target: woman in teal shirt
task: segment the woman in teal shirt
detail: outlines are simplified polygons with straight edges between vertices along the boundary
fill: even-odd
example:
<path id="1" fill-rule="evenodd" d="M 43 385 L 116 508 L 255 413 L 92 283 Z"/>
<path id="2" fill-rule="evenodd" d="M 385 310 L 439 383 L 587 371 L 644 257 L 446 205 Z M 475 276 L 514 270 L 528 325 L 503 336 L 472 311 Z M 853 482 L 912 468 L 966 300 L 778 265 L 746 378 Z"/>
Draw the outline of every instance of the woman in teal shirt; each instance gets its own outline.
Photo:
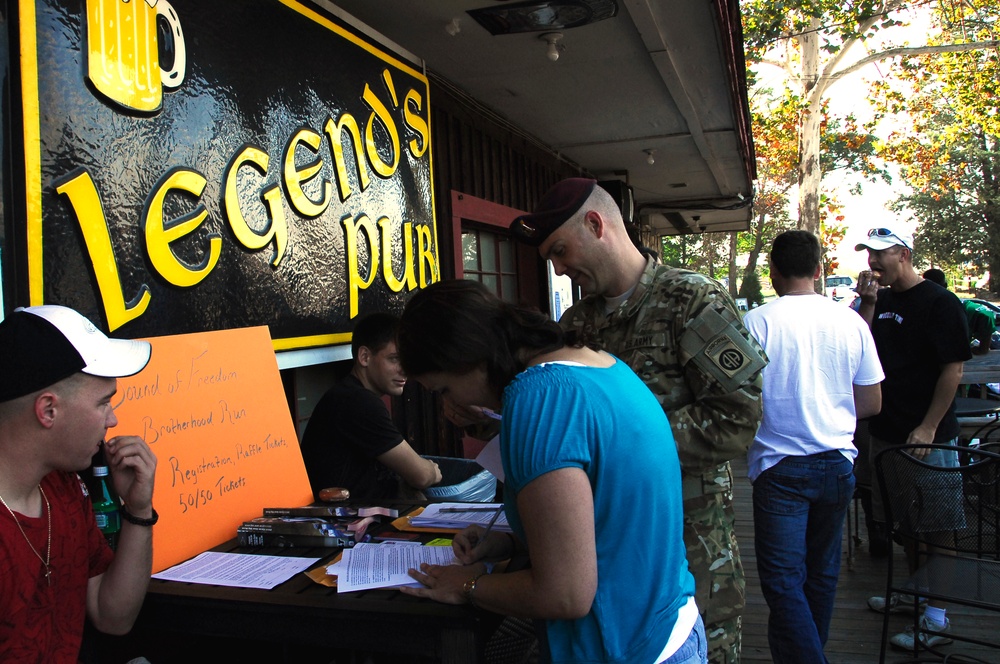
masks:
<path id="1" fill-rule="evenodd" d="M 566 340 L 563 330 L 546 316 L 505 304 L 476 282 L 454 281 L 437 283 L 416 294 L 407 305 L 400 324 L 398 347 L 405 372 L 455 405 L 503 411 L 500 437 L 505 479 L 505 511 L 516 536 L 492 532 L 484 542 L 477 527 L 455 536 L 454 551 L 463 565 L 431 566 L 410 573 L 426 587 L 403 591 L 449 603 L 467 603 L 502 614 L 543 620 L 552 662 L 692 663 L 705 661 L 705 636 L 694 600 L 694 581 L 687 569 L 682 533 L 680 470 L 667 419 L 652 394 L 627 366 L 610 355 Z M 531 558 L 530 569 L 487 576 L 485 561 L 506 559 L 523 547 Z"/>

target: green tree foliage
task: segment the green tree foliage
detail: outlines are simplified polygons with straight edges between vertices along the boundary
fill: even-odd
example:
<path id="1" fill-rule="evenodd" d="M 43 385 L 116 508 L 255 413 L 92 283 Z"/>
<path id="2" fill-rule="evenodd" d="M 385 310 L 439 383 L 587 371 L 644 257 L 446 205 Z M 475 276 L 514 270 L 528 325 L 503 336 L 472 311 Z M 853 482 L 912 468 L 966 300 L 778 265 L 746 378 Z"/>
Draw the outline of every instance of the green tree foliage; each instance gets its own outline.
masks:
<path id="1" fill-rule="evenodd" d="M 751 110 L 758 178 L 754 204 L 754 211 L 749 230 L 737 234 L 736 251 L 747 256 L 747 262 L 738 291 L 734 280 L 730 280 L 730 294 L 751 300 L 750 292 L 755 287 L 759 293 L 760 283 L 757 273 L 761 257 L 779 231 L 794 227 L 794 223 L 788 215 L 789 193 L 795 185 L 795 171 L 797 160 L 797 147 L 794 139 L 797 113 L 795 100 L 787 94 L 777 98 L 768 98 L 769 91 L 756 91 Z"/>
<path id="2" fill-rule="evenodd" d="M 800 107 L 798 99 L 786 88 L 779 97 L 770 96 L 770 91 L 756 90 L 751 111 L 757 162 L 758 178 L 753 217 L 749 231 L 737 234 L 735 245 L 731 252 L 731 264 L 735 264 L 735 254 L 748 256 L 743 275 L 744 285 L 751 274 L 756 274 L 761 258 L 777 234 L 796 225 L 789 215 L 789 195 L 797 183 L 798 148 L 796 136 Z M 822 141 L 824 148 L 822 155 L 827 171 L 843 168 L 872 173 L 876 172 L 873 157 L 875 148 L 870 134 L 859 130 L 853 118 L 829 120 L 825 103 L 821 108 L 824 115 Z M 837 268 L 836 249 L 844 234 L 843 219 L 839 206 L 833 198 L 823 195 L 820 199 L 821 238 L 825 251 L 828 274 Z M 730 273 L 730 291 L 735 296 L 748 297 L 742 285 L 735 290 L 734 268 Z M 858 166 L 860 160 L 870 163 L 872 167 Z"/>
<path id="3" fill-rule="evenodd" d="M 693 234 L 683 234 L 685 235 L 664 236 L 660 238 L 662 260 L 664 264 L 685 269 L 699 270 L 708 263 L 703 259 L 704 239 L 708 234 L 697 235 Z"/>
<path id="4" fill-rule="evenodd" d="M 823 277 L 829 276 L 840 271 L 840 264 L 838 256 L 839 247 L 846 233 L 846 227 L 844 223 L 844 217 L 838 204 L 834 201 L 826 201 L 822 210 L 821 239 L 821 246 L 825 249 L 823 258 L 824 264 Z"/>
<path id="5" fill-rule="evenodd" d="M 964 50 L 982 48 L 982 44 L 967 39 L 960 43 L 945 43 L 916 46 L 898 45 L 882 38 L 891 37 L 909 16 L 904 10 L 911 4 L 901 0 L 846 2 L 842 0 L 793 0 L 782 2 L 770 0 L 743 0 L 741 4 L 748 64 L 777 67 L 783 72 L 789 96 L 798 103 L 797 140 L 798 227 L 820 234 L 822 196 L 821 183 L 824 170 L 837 163 L 871 176 L 882 176 L 871 160 L 875 141 L 855 127 L 853 118 L 843 118 L 844 135 L 856 134 L 844 142 L 824 140 L 824 102 L 834 85 L 848 75 L 872 63 L 895 57 L 934 53 L 958 53 Z M 829 149 L 839 149 L 838 155 L 824 155 Z M 752 69 L 749 74 L 750 83 L 755 84 L 755 75 Z"/>
<path id="6" fill-rule="evenodd" d="M 981 48 L 948 52 L 931 56 L 922 54 L 899 57 L 895 81 L 884 81 L 875 87 L 877 107 L 882 114 L 902 114 L 910 120 L 890 136 L 881 150 L 882 157 L 900 164 L 902 177 L 911 190 L 896 201 L 897 210 L 911 212 L 920 222 L 917 237 L 919 252 L 925 263 L 940 265 L 956 270 L 960 267 L 977 273 L 988 267 L 991 277 L 990 290 L 997 292 L 1000 275 L 1000 108 L 1000 46 L 997 22 L 1000 11 L 999 0 L 966 0 L 962 3 L 940 2 L 935 7 L 931 44 L 978 44 Z"/>
<path id="7" fill-rule="evenodd" d="M 761 306 L 764 302 L 760 279 L 756 273 L 749 273 L 744 280 L 740 290 L 739 297 L 745 297 L 750 307 Z"/>

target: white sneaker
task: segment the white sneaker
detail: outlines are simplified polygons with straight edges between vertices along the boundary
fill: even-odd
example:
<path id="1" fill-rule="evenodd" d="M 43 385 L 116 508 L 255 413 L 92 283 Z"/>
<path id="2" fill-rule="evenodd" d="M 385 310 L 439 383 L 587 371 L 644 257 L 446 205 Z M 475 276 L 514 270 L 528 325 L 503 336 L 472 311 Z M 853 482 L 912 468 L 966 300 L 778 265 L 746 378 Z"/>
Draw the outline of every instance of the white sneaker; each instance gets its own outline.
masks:
<path id="1" fill-rule="evenodd" d="M 874 611 L 881 613 L 886 612 L 887 603 L 889 613 L 902 613 L 910 615 L 915 615 L 914 606 L 914 598 L 912 594 L 897 593 L 893 592 L 890 596 L 888 604 L 884 596 L 876 596 L 870 597 L 867 601 L 869 608 Z M 924 598 L 919 598 L 917 610 L 922 612 L 928 601 Z"/>
<path id="2" fill-rule="evenodd" d="M 919 644 L 924 647 L 933 647 L 952 643 L 952 639 L 940 634 L 950 632 L 950 621 L 946 618 L 945 625 L 938 625 L 929 621 L 926 616 L 922 615 L 919 621 Z M 906 627 L 904 632 L 897 634 L 890 639 L 890 644 L 896 648 L 913 651 L 914 647 L 914 631 L 912 625 Z M 926 630 L 939 633 L 930 635 Z"/>

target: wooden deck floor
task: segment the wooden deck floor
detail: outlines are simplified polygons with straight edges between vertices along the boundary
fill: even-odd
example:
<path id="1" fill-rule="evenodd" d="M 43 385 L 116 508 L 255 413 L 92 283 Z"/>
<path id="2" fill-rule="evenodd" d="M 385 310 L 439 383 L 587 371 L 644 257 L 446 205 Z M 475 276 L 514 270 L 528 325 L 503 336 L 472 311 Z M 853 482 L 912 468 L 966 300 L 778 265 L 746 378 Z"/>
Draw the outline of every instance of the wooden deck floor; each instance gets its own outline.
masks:
<path id="1" fill-rule="evenodd" d="M 863 540 L 855 552 L 853 565 L 849 567 L 847 556 L 847 533 L 845 529 L 844 554 L 830 636 L 825 651 L 830 664 L 865 664 L 878 661 L 883 616 L 868 610 L 866 601 L 869 596 L 883 594 L 887 568 L 886 560 L 872 558 L 869 554 L 863 514 L 860 518 L 860 534 Z M 737 514 L 737 536 L 747 577 L 747 608 L 744 616 L 742 661 L 746 664 L 772 662 L 766 636 L 768 607 L 761 594 L 754 550 L 754 534 L 750 483 L 746 476 L 746 465 L 744 461 L 732 465 L 737 480 L 734 492 Z M 987 640 L 1000 641 L 1000 614 L 955 606 L 947 610 L 955 632 Z M 993 650 L 957 641 L 940 649 L 950 655 L 972 657 L 955 661 L 1000 663 L 1000 650 Z M 892 615 L 890 623 L 891 633 L 899 632 L 912 619 L 904 615 Z M 905 654 L 889 649 L 887 662 L 906 660 Z M 899 547 L 894 547 L 897 570 L 906 567 Z"/>

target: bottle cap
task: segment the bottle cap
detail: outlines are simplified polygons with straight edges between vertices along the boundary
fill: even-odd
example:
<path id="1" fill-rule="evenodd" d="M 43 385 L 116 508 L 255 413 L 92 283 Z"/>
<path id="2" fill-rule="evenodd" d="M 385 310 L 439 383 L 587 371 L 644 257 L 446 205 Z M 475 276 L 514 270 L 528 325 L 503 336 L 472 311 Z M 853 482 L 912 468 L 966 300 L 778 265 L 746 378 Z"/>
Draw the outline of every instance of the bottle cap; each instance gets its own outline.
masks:
<path id="1" fill-rule="evenodd" d="M 97 452 L 93 456 L 91 461 L 92 473 L 95 476 L 99 477 L 108 475 L 108 466 L 105 455 L 103 442 L 99 447 Z"/>

